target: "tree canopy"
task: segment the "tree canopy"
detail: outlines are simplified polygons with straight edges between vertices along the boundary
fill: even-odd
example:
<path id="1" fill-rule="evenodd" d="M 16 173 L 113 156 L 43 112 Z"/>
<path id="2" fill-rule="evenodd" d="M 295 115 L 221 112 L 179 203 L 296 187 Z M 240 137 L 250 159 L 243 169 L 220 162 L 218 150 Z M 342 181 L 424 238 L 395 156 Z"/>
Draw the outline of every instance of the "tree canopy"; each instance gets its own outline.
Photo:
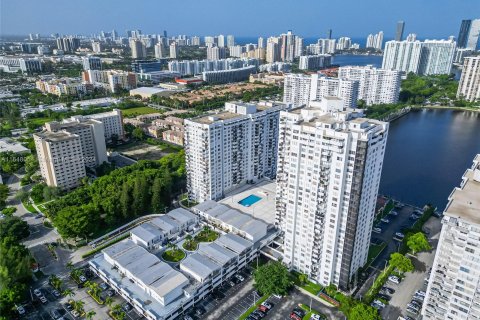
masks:
<path id="1" fill-rule="evenodd" d="M 414 270 L 414 266 L 409 258 L 399 253 L 396 252 L 391 254 L 389 263 L 399 270 L 403 272 L 409 272 Z"/>
<path id="2" fill-rule="evenodd" d="M 420 232 L 418 232 L 408 237 L 407 244 L 411 251 L 412 250 L 414 254 L 417 252 L 426 251 L 431 249 L 431 246 L 428 241 L 424 233 Z"/>
<path id="3" fill-rule="evenodd" d="M 179 192 L 184 186 L 185 171 L 184 150 L 178 153 L 168 155 L 157 161 L 140 161 L 133 165 L 112 171 L 89 184 L 82 186 L 60 198 L 46 204 L 47 213 L 62 236 L 69 238 L 87 238 L 101 227 L 112 226 L 132 219 L 145 213 L 159 212 L 169 205 L 173 195 Z"/>
<path id="4" fill-rule="evenodd" d="M 254 287 L 258 290 L 263 294 L 275 294 L 286 295 L 288 291 L 292 284 L 289 272 L 285 265 L 278 261 L 270 262 L 266 264 L 261 266 L 255 271 L 254 276 Z"/>
<path id="5" fill-rule="evenodd" d="M 7 217 L 2 219 L 0 225 L 0 239 L 7 238 L 5 237 L 10 237 L 18 242 L 23 239 L 29 236 L 29 230 L 28 223 L 24 221 L 18 217 Z"/>
<path id="6" fill-rule="evenodd" d="M 351 320 L 380 320 L 382 319 L 377 310 L 374 308 L 368 305 L 362 303 L 358 303 L 351 309 L 349 315 L 348 319 Z"/>

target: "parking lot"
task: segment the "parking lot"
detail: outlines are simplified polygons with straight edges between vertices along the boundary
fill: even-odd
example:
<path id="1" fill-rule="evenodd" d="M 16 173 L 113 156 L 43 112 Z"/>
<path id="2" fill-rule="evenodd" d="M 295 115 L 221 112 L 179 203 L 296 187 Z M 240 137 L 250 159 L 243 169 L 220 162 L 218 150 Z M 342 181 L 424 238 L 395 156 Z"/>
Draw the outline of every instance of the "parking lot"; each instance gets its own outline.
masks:
<path id="1" fill-rule="evenodd" d="M 416 257 L 410 257 L 415 267 L 415 271 L 407 273 L 405 279 L 398 285 L 388 282 L 386 285 L 396 290 L 394 294 L 393 294 L 390 302 L 381 312 L 383 320 L 395 320 L 401 315 L 411 317 L 415 319 L 420 318 L 419 316 L 406 311 L 406 306 L 412 299 L 412 297 L 417 290 L 421 290 L 426 291 L 426 285 L 425 280 L 428 276 L 428 272 L 433 263 L 434 257 L 440 234 L 441 226 L 441 219 L 432 216 L 424 225 L 424 229 L 428 227 L 429 233 L 429 241 L 433 249 L 431 251 L 418 253 Z"/>
<path id="2" fill-rule="evenodd" d="M 229 284 L 221 286 L 217 290 L 226 297 L 218 301 L 211 296 L 206 299 L 201 305 L 207 312 L 202 319 L 209 319 L 213 320 L 215 319 L 232 320 L 236 319 L 248 310 L 259 298 L 254 292 L 252 276 L 246 272 L 241 274 L 246 278 L 243 282 L 232 287 Z"/>

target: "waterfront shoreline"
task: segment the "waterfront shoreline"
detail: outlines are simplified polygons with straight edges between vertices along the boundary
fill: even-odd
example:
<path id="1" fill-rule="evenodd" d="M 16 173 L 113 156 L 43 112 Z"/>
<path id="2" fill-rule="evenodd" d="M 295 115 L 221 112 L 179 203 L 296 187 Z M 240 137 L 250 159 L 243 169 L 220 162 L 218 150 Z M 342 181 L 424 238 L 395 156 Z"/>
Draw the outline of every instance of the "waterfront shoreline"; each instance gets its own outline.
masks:
<path id="1" fill-rule="evenodd" d="M 448 110 L 467 111 L 480 112 L 480 106 L 476 107 L 461 107 L 443 106 L 411 106 L 412 109 L 419 109 L 417 110 L 426 109 L 435 109 Z"/>

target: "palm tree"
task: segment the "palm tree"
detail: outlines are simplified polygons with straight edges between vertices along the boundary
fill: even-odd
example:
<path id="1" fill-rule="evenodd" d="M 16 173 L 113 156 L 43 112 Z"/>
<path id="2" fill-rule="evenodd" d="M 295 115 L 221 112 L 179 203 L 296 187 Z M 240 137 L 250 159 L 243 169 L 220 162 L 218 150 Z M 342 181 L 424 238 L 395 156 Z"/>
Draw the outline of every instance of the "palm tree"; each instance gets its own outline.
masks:
<path id="1" fill-rule="evenodd" d="M 72 271 L 74 266 L 73 267 L 73 263 L 70 261 L 66 264 L 66 268 L 70 271 Z"/>
<path id="2" fill-rule="evenodd" d="M 86 319 L 87 319 L 91 320 L 96 313 L 96 312 L 92 310 L 90 311 L 86 314 Z"/>
<path id="3" fill-rule="evenodd" d="M 81 316 L 84 312 L 84 308 L 85 302 L 84 302 L 80 300 L 76 301 L 74 301 L 73 306 L 75 311 L 77 311 Z"/>
<path id="4" fill-rule="evenodd" d="M 112 297 L 107 296 L 105 299 L 105 304 L 110 308 L 111 308 L 114 301 Z"/>
<path id="5" fill-rule="evenodd" d="M 74 291 L 70 289 L 67 289 L 63 291 L 63 295 L 66 296 L 73 297 L 75 295 Z"/>

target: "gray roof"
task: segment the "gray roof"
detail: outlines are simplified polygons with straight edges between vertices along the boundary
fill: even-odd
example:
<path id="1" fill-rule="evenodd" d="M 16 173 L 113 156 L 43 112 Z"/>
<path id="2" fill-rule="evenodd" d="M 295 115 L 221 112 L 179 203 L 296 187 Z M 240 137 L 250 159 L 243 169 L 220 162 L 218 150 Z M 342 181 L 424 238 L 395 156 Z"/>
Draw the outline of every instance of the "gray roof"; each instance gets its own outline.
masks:
<path id="1" fill-rule="evenodd" d="M 164 297 L 177 288 L 186 286 L 189 282 L 187 278 L 181 273 L 175 270 L 166 263 L 161 261 L 158 257 L 150 253 L 145 249 L 133 243 L 131 240 L 127 239 L 116 244 L 102 251 L 117 263 L 122 268 L 127 270 L 131 275 L 156 292 L 160 297 Z"/>
<path id="2" fill-rule="evenodd" d="M 213 200 L 207 200 L 193 207 L 195 209 L 202 212 L 205 212 L 211 209 L 212 208 L 216 207 L 219 204 Z"/>
<path id="3" fill-rule="evenodd" d="M 171 217 L 167 215 L 162 216 L 151 220 L 151 224 L 152 224 L 156 226 L 160 229 L 166 232 L 170 232 L 175 229 L 180 227 L 180 225 L 176 220 Z"/>
<path id="4" fill-rule="evenodd" d="M 227 233 L 218 238 L 215 242 L 216 243 L 224 247 L 229 249 L 234 252 L 238 254 L 242 253 L 253 246 L 253 243 L 237 235 L 231 233 Z"/>
<path id="5" fill-rule="evenodd" d="M 223 266 L 231 261 L 232 259 L 237 257 L 237 255 L 231 251 L 213 242 L 209 244 L 200 243 L 198 251 L 199 253 L 206 256 L 212 260 L 219 265 Z"/>
<path id="6" fill-rule="evenodd" d="M 147 222 L 135 227 L 132 231 L 131 229 L 131 234 L 134 235 L 144 241 L 148 243 L 148 242 L 153 240 L 162 234 L 161 230 L 160 230 L 155 226 L 148 222 Z"/>
<path id="7" fill-rule="evenodd" d="M 183 224 L 187 223 L 191 221 L 195 221 L 198 217 L 194 214 L 185 209 L 181 208 L 178 208 L 173 210 L 166 214 L 176 220 L 182 224 Z"/>
<path id="8" fill-rule="evenodd" d="M 220 269 L 220 266 L 207 256 L 200 253 L 196 253 L 189 255 L 186 259 L 181 262 L 181 266 L 189 269 L 193 274 L 197 275 L 204 280 L 206 278 L 216 271 Z"/>

